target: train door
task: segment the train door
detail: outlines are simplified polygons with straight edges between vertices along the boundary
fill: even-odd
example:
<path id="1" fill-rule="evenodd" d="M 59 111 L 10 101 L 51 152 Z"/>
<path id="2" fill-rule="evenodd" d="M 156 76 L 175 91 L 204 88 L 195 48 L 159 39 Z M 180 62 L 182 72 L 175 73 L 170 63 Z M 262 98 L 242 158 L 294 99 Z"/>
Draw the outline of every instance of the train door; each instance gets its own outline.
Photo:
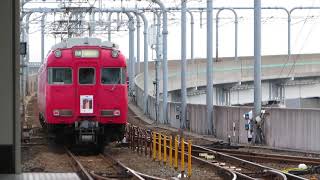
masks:
<path id="1" fill-rule="evenodd" d="M 98 133 L 99 129 L 98 120 L 98 105 L 97 88 L 98 80 L 97 80 L 100 75 L 97 63 L 93 62 L 80 62 L 76 64 L 77 75 L 76 100 L 76 107 L 79 115 L 79 119 L 75 125 L 76 131 L 78 132 L 76 138 L 76 144 L 84 144 L 91 143 L 98 144 Z"/>
<path id="2" fill-rule="evenodd" d="M 83 64 L 79 63 L 77 66 L 77 85 L 78 83 L 77 91 L 76 95 L 77 95 L 76 101 L 78 111 L 80 116 L 90 117 L 95 118 L 93 117 L 97 117 L 98 113 L 97 100 L 97 85 L 98 81 L 97 80 L 99 76 L 99 72 L 97 64 L 90 63 L 90 64 L 83 63 Z"/>

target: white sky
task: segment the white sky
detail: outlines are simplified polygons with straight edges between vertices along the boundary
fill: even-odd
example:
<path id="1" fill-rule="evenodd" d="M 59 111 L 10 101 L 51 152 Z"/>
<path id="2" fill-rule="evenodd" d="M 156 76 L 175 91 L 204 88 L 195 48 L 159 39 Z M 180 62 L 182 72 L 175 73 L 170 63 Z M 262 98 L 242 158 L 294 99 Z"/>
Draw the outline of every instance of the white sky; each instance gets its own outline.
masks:
<path id="1" fill-rule="evenodd" d="M 291 50 L 292 54 L 309 53 L 319 53 L 319 48 L 318 44 L 320 39 L 318 32 L 320 32 L 320 10 L 296 10 L 293 14 L 292 18 L 291 35 Z M 287 54 L 287 16 L 284 11 L 276 10 L 262 10 L 262 55 L 279 54 Z M 253 56 L 253 40 L 253 10 L 236 10 L 239 18 L 238 33 L 238 56 Z M 234 25 L 233 14 L 228 11 L 222 11 L 220 15 L 219 38 L 219 56 L 234 56 Z M 180 59 L 180 13 L 170 13 L 169 15 L 168 54 L 168 59 Z M 206 13 L 202 12 L 202 28 L 200 25 L 200 13 L 194 13 L 195 19 L 195 44 L 194 42 L 195 57 L 206 58 Z M 262 0 L 262 7 L 280 7 L 278 6 L 286 7 L 289 11 L 292 7 L 305 6 L 315 6 L 320 7 L 320 0 Z M 40 24 L 32 23 L 30 29 L 30 57 L 30 61 L 40 61 Z M 213 0 L 214 7 L 253 7 L 253 0 Z M 124 54 L 128 57 L 128 31 L 123 31 L 119 32 L 113 32 L 112 37 L 112 41 L 117 43 Z M 45 55 L 54 43 L 59 41 L 59 38 L 55 39 L 50 33 L 45 36 Z M 124 1 L 122 5 L 125 7 L 133 7 L 136 5 L 140 7 L 150 6 L 149 2 L 145 3 L 132 1 Z M 190 58 L 190 23 L 188 14 L 187 17 L 187 57 Z M 188 7 L 206 7 L 206 0 L 198 1 L 194 0 L 188 2 Z M 121 7 L 120 1 L 103 0 L 105 8 L 112 7 Z M 24 8 L 41 7 L 53 7 L 52 3 L 48 4 L 40 3 L 30 3 Z M 180 1 L 164 0 L 166 6 L 175 7 L 179 6 Z M 214 18 L 213 23 L 213 54 L 215 58 L 215 20 Z M 143 60 L 143 28 L 141 28 L 141 60 Z M 53 20 L 53 16 L 48 15 L 46 26 L 50 26 Z M 152 24 L 153 15 L 148 13 L 149 25 Z M 102 38 L 106 40 L 108 35 L 104 34 L 102 35 L 94 35 Z M 41 14 L 33 14 L 30 19 L 36 19 Z M 215 9 L 213 16 L 215 18 L 216 11 Z M 151 51 L 149 57 L 153 57 Z M 120 29 L 124 30 L 127 28 L 123 27 Z M 116 15 L 112 16 L 115 20 Z"/>

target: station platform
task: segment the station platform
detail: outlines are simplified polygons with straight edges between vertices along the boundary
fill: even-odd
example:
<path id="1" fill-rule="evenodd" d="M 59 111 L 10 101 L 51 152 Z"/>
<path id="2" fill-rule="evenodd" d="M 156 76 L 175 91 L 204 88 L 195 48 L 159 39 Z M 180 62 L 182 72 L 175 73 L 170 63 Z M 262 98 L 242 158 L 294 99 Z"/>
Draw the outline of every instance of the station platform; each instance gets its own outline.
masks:
<path id="1" fill-rule="evenodd" d="M 3 180 L 80 180 L 79 176 L 75 173 L 23 173 L 21 174 L 0 174 L 0 179 Z"/>

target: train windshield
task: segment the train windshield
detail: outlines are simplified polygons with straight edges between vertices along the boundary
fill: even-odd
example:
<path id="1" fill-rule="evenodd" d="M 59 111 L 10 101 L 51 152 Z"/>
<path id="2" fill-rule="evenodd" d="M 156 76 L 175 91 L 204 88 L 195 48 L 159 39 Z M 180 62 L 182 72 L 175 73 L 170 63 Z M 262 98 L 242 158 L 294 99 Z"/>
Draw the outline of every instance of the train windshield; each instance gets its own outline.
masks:
<path id="1" fill-rule="evenodd" d="M 101 83 L 104 84 L 125 84 L 125 69 L 121 68 L 103 68 L 102 70 L 101 79 Z"/>
<path id="2" fill-rule="evenodd" d="M 93 68 L 80 68 L 79 71 L 79 84 L 95 84 L 95 69 Z"/>
<path id="3" fill-rule="evenodd" d="M 48 83 L 51 84 L 72 84 L 72 69 L 70 68 L 49 68 L 48 71 Z"/>

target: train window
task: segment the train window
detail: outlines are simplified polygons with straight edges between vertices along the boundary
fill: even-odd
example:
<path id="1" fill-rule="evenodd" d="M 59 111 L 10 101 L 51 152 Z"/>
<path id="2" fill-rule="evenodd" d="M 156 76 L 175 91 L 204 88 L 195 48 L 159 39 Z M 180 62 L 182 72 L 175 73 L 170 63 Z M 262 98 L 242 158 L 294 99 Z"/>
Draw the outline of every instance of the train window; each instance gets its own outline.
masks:
<path id="1" fill-rule="evenodd" d="M 122 69 L 120 68 L 104 68 L 102 69 L 101 82 L 103 84 L 120 84 L 122 83 L 121 78 L 122 80 L 121 76 L 121 73 Z"/>
<path id="2" fill-rule="evenodd" d="M 122 68 L 121 71 L 122 71 L 121 76 L 122 74 L 122 81 L 121 79 L 122 83 L 122 84 L 126 84 L 127 82 L 127 73 L 126 68 Z"/>
<path id="3" fill-rule="evenodd" d="M 72 84 L 72 69 L 70 68 L 49 68 L 48 71 L 48 83 L 51 84 Z"/>
<path id="4" fill-rule="evenodd" d="M 95 69 L 93 68 L 80 68 L 79 71 L 79 84 L 95 84 Z"/>

